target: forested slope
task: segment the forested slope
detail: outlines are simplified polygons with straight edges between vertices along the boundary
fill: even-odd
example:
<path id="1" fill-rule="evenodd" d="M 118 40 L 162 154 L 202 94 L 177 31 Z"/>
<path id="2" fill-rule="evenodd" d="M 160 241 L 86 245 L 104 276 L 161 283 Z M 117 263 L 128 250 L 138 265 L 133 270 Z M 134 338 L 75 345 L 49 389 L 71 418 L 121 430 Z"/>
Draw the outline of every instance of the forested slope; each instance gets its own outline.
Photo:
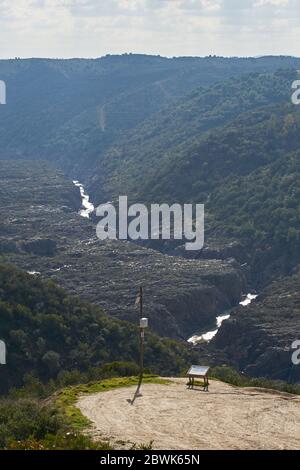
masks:
<path id="1" fill-rule="evenodd" d="M 0 79 L 5 80 L 7 87 L 7 105 L 0 108 L 0 133 L 1 147 L 0 158 L 46 158 L 76 175 L 86 173 L 94 163 L 101 160 L 103 152 L 123 135 L 149 117 L 169 104 L 184 96 L 196 87 L 207 86 L 230 77 L 257 71 L 266 72 L 288 67 L 299 68 L 300 60 L 292 57 L 268 57 L 256 59 L 222 58 L 223 57 L 191 58 L 186 57 L 169 59 L 158 56 L 126 54 L 121 56 L 108 56 L 96 59 L 53 60 L 49 59 L 17 59 L 0 61 Z"/>
<path id="2" fill-rule="evenodd" d="M 133 362 L 137 364 L 139 356 L 138 328 L 129 323 L 113 319 L 105 314 L 97 307 L 71 296 L 52 282 L 44 282 L 10 265 L 0 264 L 0 337 L 7 345 L 7 364 L 1 367 L 1 392 L 7 391 L 11 386 L 21 386 L 29 375 L 33 376 L 43 381 L 54 379 L 68 371 L 86 372 L 94 367 L 101 367 L 113 361 Z M 145 365 L 155 372 L 168 374 L 177 373 L 189 363 L 192 354 L 184 344 L 169 340 L 160 339 L 149 331 L 147 335 Z"/>
<path id="3" fill-rule="evenodd" d="M 89 186 L 96 202 L 122 194 L 128 194 L 132 199 L 143 201 L 165 201 L 182 199 L 186 202 L 206 195 L 201 193 L 201 188 L 205 189 L 205 185 L 213 186 L 216 174 L 221 178 L 227 176 L 229 170 L 235 172 L 234 161 L 232 167 L 226 168 L 222 171 L 221 165 L 226 163 L 227 159 L 224 153 L 229 151 L 236 154 L 240 151 L 239 134 L 246 133 L 249 127 L 253 129 L 252 135 L 244 136 L 244 148 L 254 136 L 254 145 L 256 138 L 255 125 L 262 128 L 270 116 L 269 106 L 278 107 L 279 113 L 286 112 L 280 110 L 280 105 L 285 106 L 290 102 L 292 81 L 297 77 L 296 71 L 281 71 L 274 74 L 251 74 L 225 81 L 221 81 L 208 88 L 198 88 L 173 105 L 156 114 L 128 133 L 123 140 L 116 142 L 102 157 L 98 167 L 92 173 Z M 244 151 L 240 156 L 240 166 L 244 165 L 246 173 L 251 168 Z M 270 134 L 270 130 L 267 136 L 263 136 L 266 140 L 265 145 L 269 145 L 274 136 Z"/>

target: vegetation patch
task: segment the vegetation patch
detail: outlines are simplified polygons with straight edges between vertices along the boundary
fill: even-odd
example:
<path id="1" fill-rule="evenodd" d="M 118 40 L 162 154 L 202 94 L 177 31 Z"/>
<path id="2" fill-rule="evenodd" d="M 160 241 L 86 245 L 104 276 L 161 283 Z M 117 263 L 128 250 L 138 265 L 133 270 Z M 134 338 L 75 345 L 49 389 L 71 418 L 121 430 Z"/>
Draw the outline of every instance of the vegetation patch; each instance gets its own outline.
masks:
<path id="1" fill-rule="evenodd" d="M 230 367 L 224 366 L 218 366 L 211 369 L 211 378 L 217 379 L 221 381 L 237 387 L 251 387 L 269 390 L 272 391 L 283 392 L 293 394 L 300 395 L 300 386 L 295 384 L 290 384 L 286 382 L 277 380 L 276 381 L 267 379 L 262 377 L 254 378 L 249 377 L 242 375 L 234 369 Z"/>
<path id="2" fill-rule="evenodd" d="M 114 319 L 104 314 L 100 308 L 68 294 L 52 282 L 46 282 L 28 274 L 13 266 L 0 263 L 0 322 L 1 340 L 5 341 L 9 355 L 5 369 L 3 369 L 0 386 L 0 394 L 5 394 L 12 388 L 19 388 L 29 383 L 42 391 L 43 384 L 60 383 L 58 388 L 77 383 L 85 383 L 102 379 L 102 374 L 111 374 L 111 369 L 105 370 L 105 364 L 118 364 L 121 358 L 124 366 L 119 368 L 117 375 L 137 375 L 137 370 L 128 371 L 138 359 L 139 353 L 138 327 L 130 323 Z M 145 366 L 149 372 L 162 375 L 176 375 L 191 361 L 192 353 L 191 348 L 183 342 L 161 338 L 149 331 L 147 335 L 145 347 Z"/>

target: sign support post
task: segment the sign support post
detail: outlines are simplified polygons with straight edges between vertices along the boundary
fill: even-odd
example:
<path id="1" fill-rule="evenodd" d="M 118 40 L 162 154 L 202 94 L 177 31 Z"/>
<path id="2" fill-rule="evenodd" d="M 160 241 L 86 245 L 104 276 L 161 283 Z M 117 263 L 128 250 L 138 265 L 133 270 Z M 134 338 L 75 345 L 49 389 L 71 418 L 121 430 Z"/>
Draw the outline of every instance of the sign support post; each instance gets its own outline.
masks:
<path id="1" fill-rule="evenodd" d="M 137 299 L 135 305 L 139 305 L 139 362 L 139 377 L 137 389 L 135 393 L 134 398 L 131 403 L 134 403 L 135 398 L 142 396 L 140 390 L 142 383 L 144 371 L 144 357 L 145 335 L 145 330 L 148 326 L 148 319 L 143 316 L 143 289 L 144 288 L 140 287 Z"/>

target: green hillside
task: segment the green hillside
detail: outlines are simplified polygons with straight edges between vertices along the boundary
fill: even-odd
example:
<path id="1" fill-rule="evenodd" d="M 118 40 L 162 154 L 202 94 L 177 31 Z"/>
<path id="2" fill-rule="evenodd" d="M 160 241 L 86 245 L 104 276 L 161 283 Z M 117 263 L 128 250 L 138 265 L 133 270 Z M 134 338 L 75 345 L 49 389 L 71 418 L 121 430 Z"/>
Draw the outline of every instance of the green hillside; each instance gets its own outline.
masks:
<path id="1" fill-rule="evenodd" d="M 300 113 L 298 108 L 292 105 L 277 105 L 245 114 L 221 129 L 215 130 L 203 138 L 200 142 L 177 154 L 171 166 L 167 164 L 152 192 L 162 200 L 168 196 L 168 200 L 202 202 L 206 203 L 206 236 L 208 243 L 212 239 L 225 239 L 236 240 L 244 246 L 243 254 L 240 259 L 249 263 L 256 283 L 263 279 L 269 275 L 287 273 L 291 267 L 299 263 L 300 224 L 299 187 L 300 176 L 299 151 Z M 150 192 L 150 186 L 145 190 Z"/>
<path id="2" fill-rule="evenodd" d="M 300 151 L 292 153 L 287 153 L 275 161 L 256 170 L 244 177 L 238 176 L 230 179 L 214 191 L 208 204 L 209 212 L 212 216 L 211 223 L 211 232 L 216 236 L 227 236 L 232 239 L 242 240 L 248 253 L 248 261 L 253 272 L 253 277 L 258 281 L 264 281 L 264 276 L 288 273 L 291 268 L 300 262 L 300 191 L 299 187 L 300 175 Z"/>
<path id="3" fill-rule="evenodd" d="M 97 307 L 70 296 L 51 282 L 43 282 L 11 266 L 0 264 L 0 338 L 5 341 L 7 349 L 7 364 L 1 367 L 1 393 L 14 386 L 21 386 L 29 375 L 44 381 L 60 378 L 69 371 L 75 371 L 87 373 L 89 369 L 93 378 L 92 368 L 103 368 L 106 364 L 117 361 L 138 363 L 138 329 L 134 325 L 108 317 Z M 184 369 L 191 359 L 189 348 L 183 344 L 173 341 L 160 339 L 149 331 L 146 343 L 146 367 L 157 373 L 172 374 Z"/>
<path id="4" fill-rule="evenodd" d="M 27 158 L 47 158 L 76 175 L 88 170 L 95 160 L 99 160 L 104 151 L 123 135 L 149 117 L 199 86 L 207 86 L 230 77 L 252 72 L 272 72 L 280 68 L 299 68 L 300 59 L 285 57 L 267 57 L 258 59 L 220 58 L 216 57 L 198 58 L 177 58 L 169 59 L 157 56 L 127 54 L 120 56 L 108 56 L 97 59 L 52 60 L 48 59 L 0 60 L 0 78 L 7 83 L 7 105 L 0 108 L 0 131 L 1 147 L 0 158 L 18 157 Z"/>
<path id="5" fill-rule="evenodd" d="M 243 132 L 245 127 L 254 126 L 255 119 L 259 123 L 268 118 L 268 107 L 265 114 L 255 115 L 248 112 L 274 105 L 289 103 L 291 94 L 291 83 L 298 75 L 293 71 L 281 71 L 274 74 L 252 74 L 218 83 L 206 89 L 201 88 L 193 91 L 177 103 L 158 113 L 128 133 L 124 139 L 113 145 L 102 157 L 98 167 L 92 173 L 90 188 L 97 202 L 123 194 L 127 194 L 136 200 L 145 201 L 159 200 L 164 201 L 183 198 L 187 201 L 191 200 L 195 193 L 195 185 L 200 188 L 206 184 L 211 184 L 207 166 L 216 164 L 216 158 L 223 158 L 216 153 L 230 150 L 234 153 L 238 133 Z M 222 148 L 218 148 L 223 126 L 225 126 Z M 248 166 L 244 160 L 245 172 Z M 220 173 L 221 178 L 227 174 Z M 229 126 L 230 134 L 225 125 Z M 204 167 L 200 169 L 202 162 Z"/>

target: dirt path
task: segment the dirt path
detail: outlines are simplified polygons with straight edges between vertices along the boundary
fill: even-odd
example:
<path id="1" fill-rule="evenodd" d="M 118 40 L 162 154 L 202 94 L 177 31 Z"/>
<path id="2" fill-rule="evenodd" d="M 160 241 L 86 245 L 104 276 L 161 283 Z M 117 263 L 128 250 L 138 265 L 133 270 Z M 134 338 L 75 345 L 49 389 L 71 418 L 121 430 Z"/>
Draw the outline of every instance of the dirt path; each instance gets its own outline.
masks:
<path id="1" fill-rule="evenodd" d="M 220 382 L 212 381 L 208 394 L 199 390 L 187 390 L 184 379 L 174 379 L 171 385 L 144 384 L 142 391 L 143 396 L 135 401 L 134 405 L 128 403 L 134 392 L 134 388 L 124 388 L 82 397 L 78 402 L 78 406 L 84 415 L 94 422 L 93 435 L 107 439 L 121 447 L 120 441 L 128 441 L 132 443 L 148 443 L 153 440 L 153 449 L 300 449 L 300 398 L 290 395 L 270 393 L 255 389 L 235 388 Z"/>

